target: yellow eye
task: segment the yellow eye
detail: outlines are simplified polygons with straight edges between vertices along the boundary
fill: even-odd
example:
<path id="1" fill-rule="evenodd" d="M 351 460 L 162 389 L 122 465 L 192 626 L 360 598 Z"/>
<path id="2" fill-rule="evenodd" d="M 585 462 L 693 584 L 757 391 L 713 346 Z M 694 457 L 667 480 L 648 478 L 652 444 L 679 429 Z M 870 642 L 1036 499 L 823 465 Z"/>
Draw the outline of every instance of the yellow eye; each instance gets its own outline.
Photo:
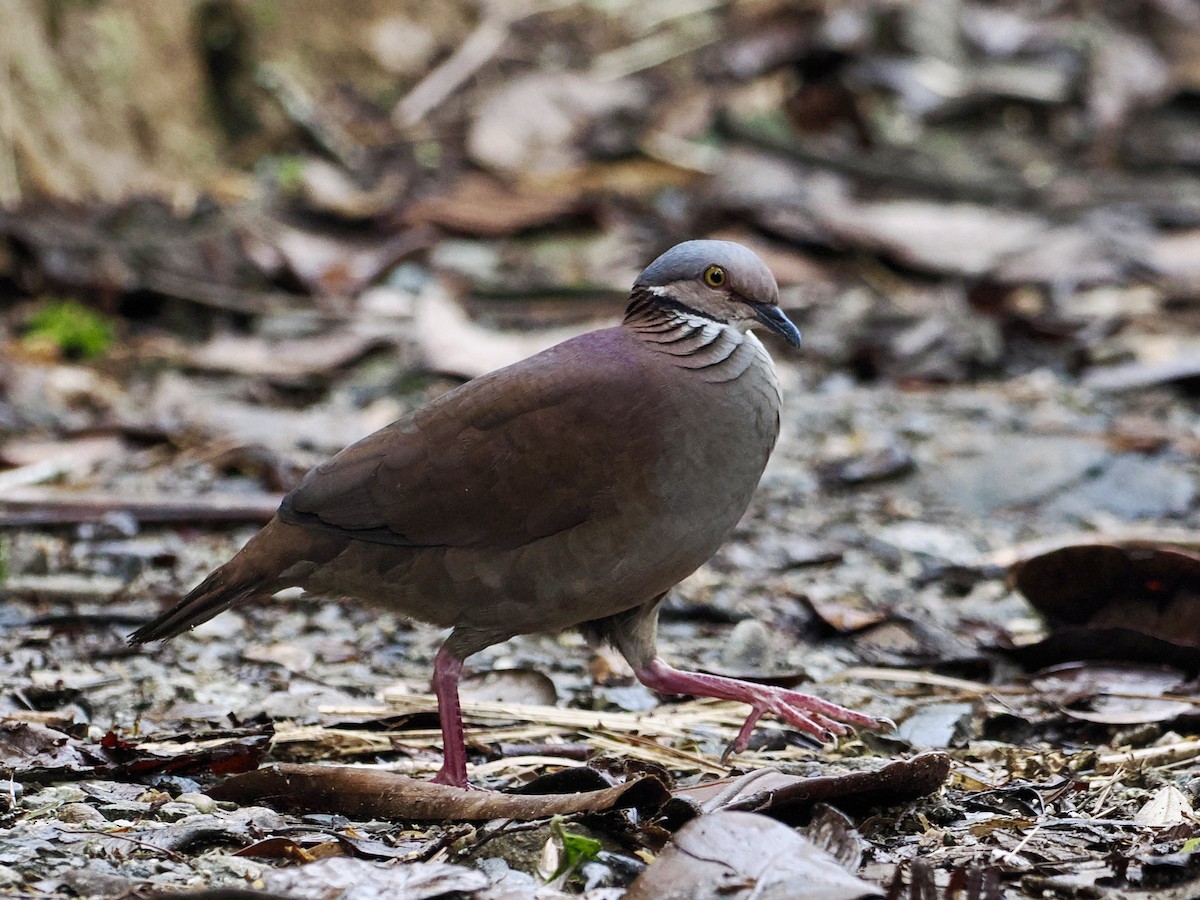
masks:
<path id="1" fill-rule="evenodd" d="M 726 283 L 727 277 L 725 270 L 721 266 L 715 265 L 711 265 L 704 270 L 703 279 L 705 283 L 712 287 L 721 287 Z"/>

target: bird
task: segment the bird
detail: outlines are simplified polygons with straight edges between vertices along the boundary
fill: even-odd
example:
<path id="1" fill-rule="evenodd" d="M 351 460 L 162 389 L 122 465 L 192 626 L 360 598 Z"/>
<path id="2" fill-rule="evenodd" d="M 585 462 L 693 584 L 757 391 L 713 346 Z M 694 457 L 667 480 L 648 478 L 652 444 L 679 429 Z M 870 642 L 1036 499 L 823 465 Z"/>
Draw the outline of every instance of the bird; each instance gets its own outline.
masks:
<path id="1" fill-rule="evenodd" d="M 443 762 L 434 782 L 469 788 L 458 682 L 468 656 L 517 635 L 577 628 L 594 640 L 609 642 L 627 659 L 639 681 L 660 694 L 711 697 L 748 703 L 751 709 L 730 750 L 744 751 L 760 718 L 768 713 L 826 743 L 856 728 L 883 730 L 892 723 L 797 691 L 672 667 L 656 653 L 657 612 L 668 591 L 714 556 L 747 509 L 781 430 L 781 389 L 772 359 L 751 328 L 759 325 L 796 347 L 801 334 L 780 308 L 777 281 L 759 255 L 735 242 L 690 239 L 659 255 L 634 281 L 622 323 L 574 337 L 538 354 L 465 383 L 341 451 L 309 472 L 283 500 L 271 522 L 174 606 L 129 636 L 132 644 L 171 638 L 234 606 L 267 600 L 286 588 L 377 604 L 451 631 L 434 658 L 432 681 L 442 732 Z"/>

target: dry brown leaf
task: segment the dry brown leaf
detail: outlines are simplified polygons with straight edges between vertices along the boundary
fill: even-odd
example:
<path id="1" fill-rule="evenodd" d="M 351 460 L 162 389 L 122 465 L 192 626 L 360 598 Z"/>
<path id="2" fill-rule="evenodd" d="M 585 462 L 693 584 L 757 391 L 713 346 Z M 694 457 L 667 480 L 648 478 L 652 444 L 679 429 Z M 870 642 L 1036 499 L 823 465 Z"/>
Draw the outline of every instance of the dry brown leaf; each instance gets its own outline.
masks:
<path id="1" fill-rule="evenodd" d="M 925 796 L 939 789 L 949 776 L 951 759 L 943 753 L 931 752 L 888 764 L 875 771 L 812 777 L 789 775 L 772 768 L 761 769 L 735 778 L 709 782 L 672 792 L 674 797 L 687 803 L 693 811 L 707 814 L 719 810 L 735 810 L 765 812 L 788 817 L 801 815 L 820 801 L 837 807 L 866 808 L 876 805 L 892 805 Z"/>
<path id="2" fill-rule="evenodd" d="M 214 799 L 269 805 L 276 809 L 308 813 L 327 812 L 353 817 L 429 821 L 477 821 L 501 818 L 521 820 L 630 807 L 656 811 L 668 797 L 665 786 L 656 778 L 637 778 L 609 788 L 584 793 L 533 795 L 516 795 L 447 786 L 379 770 L 356 767 L 301 764 L 277 764 L 228 779 L 208 791 Z"/>
<path id="3" fill-rule="evenodd" d="M 526 332 L 499 331 L 473 323 L 461 306 L 440 290 L 429 290 L 422 295 L 416 307 L 415 318 L 416 338 L 427 368 L 439 373 L 472 378 L 514 363 L 572 337 L 596 329 L 596 323 Z"/>
<path id="4" fill-rule="evenodd" d="M 472 673 L 460 679 L 460 699 L 470 702 L 475 701 L 501 703 L 530 704 L 553 706 L 557 704 L 558 696 L 553 681 L 542 672 L 529 668 L 512 668 Z"/>
<path id="5" fill-rule="evenodd" d="M 479 105 L 467 141 L 468 152 L 476 163 L 491 170 L 521 174 L 545 175 L 575 168 L 590 156 L 581 144 L 600 123 L 616 124 L 644 107 L 649 95 L 634 79 L 604 80 L 573 72 L 535 72 L 505 82 Z"/>
<path id="6" fill-rule="evenodd" d="M 421 200 L 406 211 L 404 218 L 410 225 L 434 225 L 467 234 L 489 237 L 509 236 L 530 228 L 547 225 L 580 209 L 578 192 L 563 186 L 556 190 L 517 186 L 508 188 L 498 180 L 482 173 L 467 173 L 461 177 L 448 194 Z"/>
<path id="7" fill-rule="evenodd" d="M 200 369 L 249 375 L 290 378 L 331 373 L 355 362 L 371 351 L 391 343 L 386 336 L 358 334 L 351 331 L 340 330 L 333 333 L 293 340 L 270 341 L 261 337 L 222 334 L 195 348 L 187 351 L 184 358 L 188 364 Z"/>

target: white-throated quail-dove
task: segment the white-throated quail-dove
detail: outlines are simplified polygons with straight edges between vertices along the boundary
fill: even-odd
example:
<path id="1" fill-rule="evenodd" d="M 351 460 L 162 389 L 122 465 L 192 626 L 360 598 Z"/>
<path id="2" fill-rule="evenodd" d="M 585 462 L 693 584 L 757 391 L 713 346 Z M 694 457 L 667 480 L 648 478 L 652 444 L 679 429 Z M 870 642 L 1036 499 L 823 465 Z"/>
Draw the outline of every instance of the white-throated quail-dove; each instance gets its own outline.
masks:
<path id="1" fill-rule="evenodd" d="M 283 501 L 274 520 L 169 611 L 132 634 L 134 644 L 172 637 L 228 609 L 297 585 L 312 593 L 360 598 L 453 630 L 435 658 L 433 679 L 443 734 L 444 762 L 436 781 L 466 787 L 467 763 L 457 684 L 465 657 L 515 635 L 578 627 L 617 646 L 643 683 L 657 691 L 743 701 L 752 707 L 732 749 L 744 750 L 757 720 L 766 712 L 826 741 L 849 727 L 881 728 L 889 723 L 795 691 L 672 668 L 658 657 L 655 646 L 657 611 L 667 591 L 713 556 L 747 508 L 779 433 L 781 397 L 773 362 L 749 327 L 760 324 L 797 346 L 801 335 L 779 308 L 776 280 L 758 255 L 734 242 L 699 240 L 678 244 L 647 267 L 634 283 L 623 324 L 578 337 L 465 384 L 347 448 L 309 473 Z"/>

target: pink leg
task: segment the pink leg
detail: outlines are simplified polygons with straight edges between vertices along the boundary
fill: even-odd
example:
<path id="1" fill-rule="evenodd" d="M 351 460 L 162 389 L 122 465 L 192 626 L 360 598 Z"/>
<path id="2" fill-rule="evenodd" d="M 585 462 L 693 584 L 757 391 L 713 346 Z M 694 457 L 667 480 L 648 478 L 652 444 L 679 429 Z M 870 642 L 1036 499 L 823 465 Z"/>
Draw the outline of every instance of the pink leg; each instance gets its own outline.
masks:
<path id="1" fill-rule="evenodd" d="M 438 709 L 443 741 L 444 760 L 441 768 L 433 780 L 437 783 L 466 788 L 470 787 L 467 778 L 465 736 L 458 693 L 458 682 L 464 662 L 454 656 L 443 646 L 435 657 L 433 681 L 434 691 L 438 701 Z"/>
<path id="2" fill-rule="evenodd" d="M 741 752 L 746 748 L 755 725 L 764 713 L 772 713 L 796 728 L 827 742 L 849 732 L 848 725 L 874 730 L 881 730 L 896 727 L 890 720 L 861 714 L 813 696 L 772 686 L 753 683 L 720 676 L 678 670 L 656 658 L 634 674 L 643 684 L 660 693 L 710 697 L 748 703 L 752 708 L 739 733 L 727 752 Z"/>

